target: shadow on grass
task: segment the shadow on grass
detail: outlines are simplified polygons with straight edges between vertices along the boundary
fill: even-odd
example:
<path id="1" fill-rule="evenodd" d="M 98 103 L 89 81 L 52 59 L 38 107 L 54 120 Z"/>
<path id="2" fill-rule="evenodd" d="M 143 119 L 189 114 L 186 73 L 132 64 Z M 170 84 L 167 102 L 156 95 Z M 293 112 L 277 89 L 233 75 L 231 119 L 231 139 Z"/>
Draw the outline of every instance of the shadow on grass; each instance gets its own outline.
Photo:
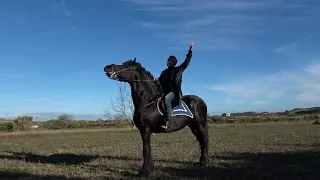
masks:
<path id="1" fill-rule="evenodd" d="M 16 179 L 23 180 L 58 180 L 86 180 L 82 178 L 70 178 L 65 176 L 51 175 L 36 175 L 20 172 L 16 172 L 0 171 L 0 176 L 1 180 L 12 180 Z"/>
<path id="2" fill-rule="evenodd" d="M 304 148 L 308 148 L 310 150 L 316 151 L 320 151 L 320 143 L 309 144 L 307 143 L 279 143 L 275 144 L 275 145 L 287 147 L 293 147 Z"/>
<path id="3" fill-rule="evenodd" d="M 19 160 L 23 160 L 27 162 L 39 163 L 58 164 L 75 165 L 80 164 L 85 162 L 89 162 L 94 159 L 98 158 L 99 156 L 84 155 L 68 154 L 55 154 L 48 156 L 32 154 L 33 153 L 27 153 L 9 152 L 5 152 L 13 155 L 6 155 L 0 154 L 0 159 L 6 159 Z"/>
<path id="4" fill-rule="evenodd" d="M 238 179 L 276 179 L 308 179 L 308 180 L 320 178 L 320 168 L 319 164 L 320 160 L 320 151 L 304 151 L 302 152 L 293 152 L 279 153 L 275 152 L 267 153 L 259 153 L 243 152 L 245 153 L 229 152 L 210 157 L 210 163 L 208 167 L 202 167 L 190 165 L 194 163 L 178 161 L 156 160 L 155 161 L 168 163 L 167 167 L 160 166 L 155 163 L 155 168 L 150 178 L 151 179 Z M 142 166 L 142 159 L 123 156 L 94 156 L 67 154 L 60 154 L 49 156 L 43 156 L 18 153 L 13 154 L 15 155 L 9 156 L 0 155 L 0 158 L 17 159 L 25 159 L 29 162 L 56 163 L 77 164 L 90 161 L 97 157 L 109 159 L 110 161 L 114 160 L 133 161 L 141 161 Z M 115 167 L 111 164 L 104 166 L 103 164 L 95 165 L 89 165 L 84 165 L 93 171 L 96 169 L 112 172 L 117 177 L 118 175 L 129 179 L 133 179 L 137 178 L 137 171 L 140 170 L 141 166 L 135 166 L 123 168 Z M 0 172 L 0 177 L 9 177 L 9 175 L 13 177 L 25 177 L 21 173 L 17 175 L 14 174 L 3 174 L 7 172 L 2 172 L 2 174 Z M 68 179 L 64 177 L 60 178 L 58 176 L 57 179 Z M 50 179 L 50 178 L 42 178 L 44 179 Z"/>
<path id="5" fill-rule="evenodd" d="M 175 167 L 171 164 L 170 167 L 160 167 L 155 166 L 155 170 L 149 179 L 236 179 L 234 180 L 243 179 L 255 180 L 264 179 L 284 179 L 315 180 L 320 178 L 320 168 L 319 164 L 320 160 L 320 151 L 309 151 L 307 152 L 298 152 L 276 153 L 225 153 L 221 155 L 211 157 L 211 159 L 215 159 L 215 162 L 206 167 L 193 166 L 189 165 L 185 165 L 182 167 Z M 132 169 L 137 170 L 141 167 L 133 167 L 128 169 L 128 171 L 120 171 L 113 169 L 105 169 L 107 170 L 128 178 L 128 179 L 137 178 L 137 174 L 132 173 Z"/>
<path id="6" fill-rule="evenodd" d="M 234 180 L 243 179 L 255 180 L 264 179 L 291 179 L 308 180 L 319 179 L 320 175 L 320 168 L 319 164 L 320 160 L 320 151 L 308 151 L 306 152 L 269 153 L 252 153 L 248 152 L 244 153 L 237 153 L 231 152 L 211 157 L 211 164 L 207 167 L 201 167 L 185 163 L 185 165 L 179 164 L 176 168 L 174 164 L 167 167 L 160 167 L 155 164 L 155 169 L 152 173 L 150 179 L 236 179 Z M 136 172 L 142 167 L 129 167 L 125 170 L 120 170 L 116 168 L 99 166 L 105 170 L 130 179 L 138 178 L 138 174 Z M 98 168 L 98 166 L 96 167 L 92 166 L 87 168 Z M 212 162 L 213 158 L 215 162 Z"/>
<path id="7" fill-rule="evenodd" d="M 91 161 L 98 158 L 103 158 L 112 161 L 116 160 L 127 161 L 138 161 L 142 163 L 143 159 L 142 155 L 141 158 L 136 158 L 128 156 L 122 155 L 124 156 L 110 156 L 88 155 L 81 155 L 66 153 L 68 154 L 54 154 L 49 156 L 32 154 L 33 153 L 14 152 L 10 152 L 6 151 L 5 153 L 9 154 L 11 155 L 6 155 L 0 154 L 0 159 L 4 159 L 21 160 L 28 162 L 39 163 L 58 164 L 75 165 L 80 164 Z M 168 160 L 154 159 L 155 162 L 173 163 L 178 164 L 190 164 L 195 163 L 197 162 L 186 161 Z"/>
<path id="8" fill-rule="evenodd" d="M 310 152 L 302 152 L 280 153 L 228 153 L 224 155 L 211 157 L 218 160 L 217 167 L 197 168 L 187 167 L 189 168 L 179 168 L 171 167 L 163 168 L 162 171 L 167 173 L 176 178 L 224 179 L 298 179 L 319 179 L 320 175 L 320 152 L 316 151 L 312 151 Z"/>
<path id="9" fill-rule="evenodd" d="M 100 157 L 105 158 L 109 160 L 115 160 L 132 161 L 138 161 L 142 163 L 143 163 L 143 157 L 141 154 L 141 158 L 136 158 L 123 155 L 124 156 L 102 156 Z M 175 160 L 171 159 L 173 160 L 169 160 L 157 159 L 153 158 L 153 160 L 155 163 L 159 162 L 166 163 L 183 164 L 193 164 L 198 162 L 188 161 L 183 161 Z"/>

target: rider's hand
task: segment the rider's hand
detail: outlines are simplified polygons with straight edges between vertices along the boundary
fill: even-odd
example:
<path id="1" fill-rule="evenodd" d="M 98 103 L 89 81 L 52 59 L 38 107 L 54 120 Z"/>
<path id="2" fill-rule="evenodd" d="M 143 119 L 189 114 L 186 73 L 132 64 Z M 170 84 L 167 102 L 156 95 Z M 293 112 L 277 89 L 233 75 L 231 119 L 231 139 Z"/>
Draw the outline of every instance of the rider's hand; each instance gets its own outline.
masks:
<path id="1" fill-rule="evenodd" d="M 191 40 L 189 47 L 190 45 L 190 50 L 192 50 L 194 46 L 194 44 Z"/>

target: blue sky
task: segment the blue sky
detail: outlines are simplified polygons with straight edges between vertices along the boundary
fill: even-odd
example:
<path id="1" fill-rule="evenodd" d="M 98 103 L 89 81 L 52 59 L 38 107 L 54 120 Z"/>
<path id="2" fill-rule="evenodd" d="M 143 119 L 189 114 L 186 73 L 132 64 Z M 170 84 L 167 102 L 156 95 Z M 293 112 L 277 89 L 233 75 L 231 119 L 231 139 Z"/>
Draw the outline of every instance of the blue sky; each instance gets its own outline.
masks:
<path id="1" fill-rule="evenodd" d="M 320 2 L 316 0 L 296 0 L 292 1 L 278 0 L 239 0 L 235 1 L 227 0 L 99 0 L 90 1 L 78 0 L 34 0 L 30 1 L 18 0 L 2 1 L 0 8 L 0 83 L 0 116 L 13 116 L 26 113 L 52 113 L 61 112 L 91 115 L 100 115 L 110 102 L 110 96 L 115 97 L 117 85 L 115 81 L 108 79 L 102 70 L 106 64 L 122 62 L 134 57 L 157 77 L 165 66 L 165 61 L 169 55 L 177 55 L 179 65 L 185 57 L 191 39 L 195 44 L 192 61 L 183 76 L 183 93 L 188 94 L 195 94 L 201 97 L 207 102 L 210 114 L 241 111 L 283 111 L 288 108 L 316 106 L 320 105 Z"/>

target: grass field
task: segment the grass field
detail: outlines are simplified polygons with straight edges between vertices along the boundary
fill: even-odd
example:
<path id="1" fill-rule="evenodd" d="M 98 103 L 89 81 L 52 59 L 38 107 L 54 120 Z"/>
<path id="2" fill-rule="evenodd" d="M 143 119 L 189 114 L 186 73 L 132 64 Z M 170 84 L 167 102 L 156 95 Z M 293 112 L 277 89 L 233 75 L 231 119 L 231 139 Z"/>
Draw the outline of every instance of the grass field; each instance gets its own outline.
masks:
<path id="1" fill-rule="evenodd" d="M 152 137 L 152 153 L 156 168 L 149 179 L 290 179 L 319 179 L 320 175 L 320 125 L 304 124 L 267 124 L 265 125 L 237 126 L 218 126 L 210 127 L 210 163 L 208 167 L 203 168 L 192 165 L 199 159 L 199 148 L 198 143 L 188 128 L 172 134 L 157 134 Z M 135 179 L 142 164 L 142 146 L 139 131 L 124 130 L 120 131 L 105 129 L 100 130 L 81 130 L 55 131 L 32 133 L 20 133 L 0 135 L 0 179 L 92 179 L 96 180 L 103 179 Z"/>

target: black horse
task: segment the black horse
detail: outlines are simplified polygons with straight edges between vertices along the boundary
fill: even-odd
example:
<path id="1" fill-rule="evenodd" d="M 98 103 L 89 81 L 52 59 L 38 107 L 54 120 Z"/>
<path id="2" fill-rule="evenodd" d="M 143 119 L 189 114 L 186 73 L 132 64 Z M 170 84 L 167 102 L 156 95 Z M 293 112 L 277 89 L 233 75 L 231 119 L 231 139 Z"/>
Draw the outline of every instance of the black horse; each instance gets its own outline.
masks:
<path id="1" fill-rule="evenodd" d="M 137 62 L 136 59 L 127 61 L 120 65 L 111 64 L 104 67 L 104 70 L 107 76 L 111 79 L 130 83 L 132 96 L 135 109 L 134 111 L 133 120 L 141 135 L 143 143 L 143 151 L 144 163 L 139 175 L 142 176 L 149 176 L 153 168 L 153 163 L 151 155 L 150 137 L 152 133 L 170 133 L 181 129 L 187 126 L 189 126 L 192 132 L 196 137 L 201 147 L 200 165 L 205 167 L 208 163 L 208 142 L 207 107 L 206 103 L 200 97 L 193 95 L 184 95 L 181 99 L 185 104 L 181 105 L 190 112 L 182 115 L 178 113 L 171 119 L 171 126 L 167 130 L 161 127 L 164 123 L 164 118 L 162 114 L 163 110 L 163 104 L 161 100 L 163 96 L 161 88 L 159 84 L 153 80 L 155 78 Z"/>

